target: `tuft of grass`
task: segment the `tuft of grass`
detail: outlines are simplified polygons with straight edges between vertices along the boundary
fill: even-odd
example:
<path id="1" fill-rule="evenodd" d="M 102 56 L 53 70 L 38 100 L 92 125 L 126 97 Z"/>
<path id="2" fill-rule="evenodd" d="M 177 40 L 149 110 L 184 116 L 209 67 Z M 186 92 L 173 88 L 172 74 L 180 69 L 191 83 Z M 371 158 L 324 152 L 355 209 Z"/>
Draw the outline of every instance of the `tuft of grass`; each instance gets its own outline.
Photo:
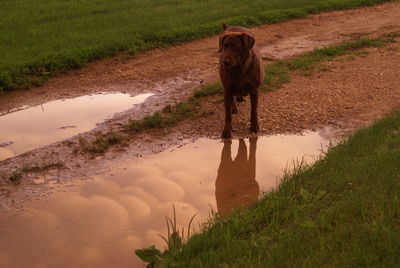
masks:
<path id="1" fill-rule="evenodd" d="M 150 1 L 134 0 L 130 1 L 116 0 L 112 4 L 107 0 L 89 1 L 73 1 L 55 0 L 50 3 L 44 0 L 32 1 L 24 0 L 18 1 L 4 0 L 0 11 L 1 23 L 0 49 L 3 53 L 0 63 L 0 92 L 8 91 L 40 84 L 49 77 L 65 70 L 76 68 L 88 62 L 126 51 L 133 55 L 151 49 L 194 39 L 221 32 L 221 23 L 250 27 L 266 23 L 276 23 L 290 19 L 304 17 L 311 13 L 316 13 L 331 10 L 347 9 L 387 2 L 392 0 L 271 0 L 267 1 L 257 0 L 246 2 L 228 0 L 188 1 L 165 0 L 161 1 Z"/>
<path id="2" fill-rule="evenodd" d="M 6 180 L 13 183 L 20 183 L 20 181 L 22 178 L 22 171 L 19 169 L 17 169 L 13 171 L 10 175 L 6 176 Z"/>
<path id="3" fill-rule="evenodd" d="M 184 226 L 180 231 L 176 222 L 177 220 L 175 207 L 172 203 L 173 211 L 173 215 L 172 219 L 165 215 L 165 219 L 167 227 L 167 236 L 159 235 L 165 242 L 167 246 L 163 253 L 159 250 L 153 245 L 149 247 L 135 250 L 135 254 L 142 260 L 147 263 L 146 267 L 163 266 L 164 264 L 164 259 L 169 255 L 181 251 L 184 243 L 188 241 L 191 236 L 191 225 L 193 221 L 197 214 L 193 215 L 188 224 L 187 231 L 186 234 Z"/>
<path id="4" fill-rule="evenodd" d="M 194 92 L 194 96 L 195 98 L 199 98 L 211 95 L 218 94 L 222 94 L 223 92 L 223 87 L 221 83 L 222 82 L 216 82 L 202 86 L 200 89 L 196 89 Z"/>
<path id="5" fill-rule="evenodd" d="M 143 119 L 137 120 L 130 120 L 125 128 L 128 132 L 135 133 L 150 129 L 169 127 L 173 126 L 187 118 L 193 118 L 200 112 L 196 109 L 197 103 L 193 101 L 181 101 L 174 106 L 168 105 L 164 108 L 162 112 L 155 112 L 153 115 L 144 117 Z"/>
<path id="6" fill-rule="evenodd" d="M 22 178 L 23 174 L 27 172 L 39 172 L 47 170 L 56 167 L 60 167 L 64 166 L 64 163 L 60 161 L 56 161 L 58 162 L 50 162 L 46 163 L 44 162 L 41 164 L 35 163 L 37 164 L 23 166 L 22 168 L 17 166 L 15 166 L 13 171 L 12 172 L 7 174 L 6 172 L 2 173 L 0 173 L 0 178 L 8 182 L 16 183 L 20 183 Z"/>
<path id="7" fill-rule="evenodd" d="M 354 53 L 356 55 L 358 54 L 356 50 L 363 48 L 378 47 L 383 47 L 394 40 L 391 38 L 384 37 L 380 38 L 374 38 L 372 39 L 368 38 L 355 41 L 348 42 L 335 46 L 331 46 L 318 49 L 300 56 L 294 59 L 287 62 L 286 64 L 289 70 L 299 70 L 306 74 L 309 73 L 317 67 L 319 63 L 325 61 L 329 61 L 336 57 L 341 56 L 346 54 L 350 54 Z"/>
<path id="8" fill-rule="evenodd" d="M 319 68 L 320 70 L 327 71 L 326 67 L 321 67 L 320 63 L 334 59 L 336 57 L 347 54 L 351 54 L 348 59 L 354 59 L 354 56 L 363 55 L 368 52 L 358 50 L 363 48 L 376 47 L 382 47 L 387 45 L 388 43 L 395 42 L 393 38 L 393 33 L 383 37 L 371 39 L 364 39 L 348 42 L 335 46 L 324 47 L 302 55 L 293 59 L 282 61 L 280 60 L 266 66 L 265 69 L 265 76 L 264 83 L 260 90 L 269 91 L 280 88 L 285 83 L 290 81 L 290 72 L 295 71 L 301 71 L 302 74 L 307 75 L 311 75 L 314 69 Z"/>
<path id="9" fill-rule="evenodd" d="M 93 154 L 101 154 L 105 152 L 109 147 L 120 144 L 120 145 L 124 145 L 126 143 L 126 139 L 124 137 L 117 133 L 111 132 L 113 133 L 109 133 L 98 136 L 94 141 L 90 142 L 82 138 L 79 139 L 79 144 L 82 151 L 85 152 Z"/>
<path id="10" fill-rule="evenodd" d="M 39 172 L 43 171 L 56 167 L 63 167 L 64 165 L 64 163 L 60 161 L 56 161 L 58 162 L 51 162 L 45 163 L 44 161 L 41 165 L 37 163 L 29 166 L 25 166 L 21 168 L 21 171 L 24 172 Z"/>
<path id="11" fill-rule="evenodd" d="M 327 151 L 324 157 L 311 166 L 297 165 L 295 170 L 286 174 L 282 183 L 276 191 L 268 193 L 253 207 L 239 210 L 227 218 L 222 219 L 217 217 L 200 233 L 192 236 L 180 251 L 167 256 L 164 263 L 166 267 L 298 267 L 397 267 L 400 260 L 400 231 L 398 227 L 400 216 L 400 133 L 400 112 L 396 112 L 390 116 L 380 120 L 368 128 L 359 130 L 343 142 Z"/>
<path id="12" fill-rule="evenodd" d="M 194 98 L 190 99 L 192 100 L 179 102 L 174 105 L 175 106 L 169 105 L 163 108 L 161 112 L 155 112 L 153 115 L 147 116 L 139 120 L 130 120 L 124 127 L 124 131 L 130 133 L 136 133 L 151 129 L 170 127 L 175 125 L 185 119 L 195 117 L 201 114 L 196 107 L 198 104 Z M 119 133 L 113 132 L 99 135 L 95 140 L 91 141 L 81 138 L 79 140 L 79 147 L 74 148 L 74 153 L 81 151 L 92 154 L 102 154 L 108 150 L 111 146 L 120 145 L 125 145 L 128 143 L 128 139 Z"/>
<path id="13" fill-rule="evenodd" d="M 261 90 L 265 91 L 265 92 L 274 90 L 282 87 L 282 84 L 290 81 L 290 75 L 289 71 L 287 67 L 283 61 L 278 61 L 274 63 L 266 66 L 265 69 L 265 76 L 263 86 L 262 84 Z"/>
<path id="14" fill-rule="evenodd" d="M 344 43 L 339 45 L 320 48 L 295 58 L 295 59 L 283 61 L 284 60 L 279 60 L 271 64 L 268 64 L 265 68 L 265 78 L 261 90 L 265 92 L 280 88 L 285 83 L 290 81 L 290 72 L 293 71 L 300 70 L 305 75 L 310 75 L 315 68 L 320 67 L 319 64 L 325 61 L 329 61 L 336 57 L 348 54 L 352 57 L 365 54 L 365 51 L 356 51 L 360 49 L 372 47 L 382 47 L 387 45 L 388 43 L 395 42 L 394 38 L 395 32 L 383 37 L 371 39 L 363 39 Z M 199 98 L 211 95 L 223 93 L 223 88 L 221 82 L 216 82 L 204 86 L 194 91 L 194 97 Z"/>

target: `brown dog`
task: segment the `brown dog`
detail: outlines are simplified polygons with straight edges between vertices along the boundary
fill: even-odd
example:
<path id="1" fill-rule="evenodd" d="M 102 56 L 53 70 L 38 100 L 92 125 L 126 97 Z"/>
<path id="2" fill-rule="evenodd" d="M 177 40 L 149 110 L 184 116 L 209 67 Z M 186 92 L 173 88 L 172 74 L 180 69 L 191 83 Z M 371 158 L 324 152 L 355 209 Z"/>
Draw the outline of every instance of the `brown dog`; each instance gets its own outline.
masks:
<path id="1" fill-rule="evenodd" d="M 257 116 L 258 94 L 258 90 L 264 79 L 264 70 L 259 50 L 255 44 L 255 40 L 249 29 L 237 26 L 229 27 L 223 24 L 224 31 L 219 40 L 220 64 L 219 69 L 219 73 L 224 89 L 225 123 L 224 129 L 222 133 L 222 138 L 230 138 L 232 127 L 232 114 L 237 113 L 237 109 L 234 96 L 236 96 L 237 101 L 243 101 L 243 96 L 250 95 L 251 107 L 250 130 L 253 132 L 258 132 L 259 128 Z"/>

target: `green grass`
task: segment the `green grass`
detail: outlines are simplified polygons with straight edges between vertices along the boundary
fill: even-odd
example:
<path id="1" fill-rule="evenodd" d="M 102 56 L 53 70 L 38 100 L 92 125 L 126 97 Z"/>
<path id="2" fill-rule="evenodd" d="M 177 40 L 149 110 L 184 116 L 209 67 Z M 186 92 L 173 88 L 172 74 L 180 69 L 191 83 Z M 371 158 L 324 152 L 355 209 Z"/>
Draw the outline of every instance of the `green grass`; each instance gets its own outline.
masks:
<path id="1" fill-rule="evenodd" d="M 393 38 L 397 36 L 398 32 L 395 32 L 379 38 L 368 38 L 344 43 L 339 45 L 326 47 L 313 50 L 312 52 L 306 53 L 300 56 L 290 60 L 280 60 L 266 66 L 265 71 L 265 77 L 263 86 L 260 88 L 264 91 L 270 91 L 282 87 L 283 83 L 289 82 L 291 72 L 298 71 L 305 75 L 310 75 L 318 66 L 321 70 L 325 70 L 323 66 L 319 66 L 322 62 L 326 62 L 343 55 L 349 54 L 350 56 L 349 60 L 354 59 L 354 56 L 366 54 L 366 51 L 360 51 L 360 49 L 374 47 L 383 47 L 390 43 L 397 41 Z"/>
<path id="2" fill-rule="evenodd" d="M 266 66 L 265 69 L 265 74 L 264 83 L 261 87 L 261 90 L 265 91 L 265 92 L 274 90 L 281 87 L 283 83 L 289 82 L 290 80 L 290 71 L 287 66 L 286 66 L 284 61 L 278 61 L 274 63 Z"/>
<path id="3" fill-rule="evenodd" d="M 192 118 L 199 114 L 199 112 L 196 108 L 197 104 L 195 100 L 196 99 L 192 99 L 188 101 L 182 101 L 173 106 L 169 105 L 164 108 L 162 112 L 155 112 L 153 115 L 144 117 L 143 119 L 137 120 L 130 120 L 125 127 L 126 131 L 131 133 L 135 133 L 150 129 L 155 129 L 160 128 L 171 127 L 184 120 L 188 118 Z"/>
<path id="4" fill-rule="evenodd" d="M 79 148 L 76 152 L 80 150 L 84 152 L 90 153 L 93 154 L 101 154 L 107 151 L 111 146 L 120 145 L 124 145 L 127 143 L 127 139 L 119 134 L 119 133 L 110 132 L 110 133 L 99 135 L 94 141 L 90 142 L 82 138 L 79 139 Z"/>
<path id="5" fill-rule="evenodd" d="M 277 60 L 271 64 L 267 64 L 265 68 L 265 77 L 261 90 L 265 92 L 271 91 L 282 87 L 283 84 L 289 82 L 291 77 L 291 72 L 296 71 L 300 71 L 304 74 L 308 75 L 320 65 L 320 63 L 332 60 L 336 57 L 348 54 L 353 58 L 348 58 L 349 60 L 354 59 L 354 56 L 366 54 L 366 51 L 360 51 L 360 49 L 374 47 L 383 47 L 390 43 L 397 41 L 393 38 L 398 36 L 400 32 L 394 32 L 378 38 L 368 38 L 347 42 L 339 45 L 320 48 L 290 60 Z M 194 91 L 194 97 L 199 98 L 223 93 L 223 88 L 221 82 L 213 82 L 215 83 L 208 84 Z M 324 71 L 324 66 L 319 69 Z"/>
<path id="6" fill-rule="evenodd" d="M 334 46 L 325 47 L 320 49 L 317 49 L 309 53 L 307 53 L 288 62 L 287 67 L 291 70 L 296 70 L 309 71 L 315 68 L 317 64 L 323 61 L 328 61 L 336 57 L 346 54 L 350 53 L 355 50 L 363 48 L 376 47 L 384 47 L 387 43 L 395 41 L 393 38 L 376 38 L 372 39 L 360 39 L 362 40 L 348 42 L 340 45 Z"/>
<path id="7" fill-rule="evenodd" d="M 194 92 L 194 96 L 195 98 L 199 98 L 211 95 L 218 94 L 222 94 L 224 90 L 222 85 L 221 82 L 216 82 L 209 84 L 205 85 L 199 89 L 196 89 Z"/>
<path id="8" fill-rule="evenodd" d="M 94 140 L 89 140 L 82 138 L 79 139 L 78 146 L 74 148 L 73 152 L 76 153 L 80 152 L 87 153 L 94 155 L 104 154 L 110 147 L 118 145 L 126 146 L 129 142 L 129 137 L 125 134 L 133 134 L 153 129 L 157 129 L 171 127 L 188 118 L 193 118 L 204 113 L 203 113 L 197 109 L 198 103 L 195 98 L 192 98 L 188 101 L 182 101 L 175 104 L 166 106 L 162 111 L 156 112 L 139 120 L 129 120 L 127 124 L 123 126 L 123 131 L 119 132 L 111 132 L 98 135 Z"/>
<path id="9" fill-rule="evenodd" d="M 21 172 L 38 172 L 45 171 L 52 168 L 59 167 L 63 167 L 64 165 L 64 163 L 60 161 L 56 161 L 58 162 L 50 162 L 36 163 L 32 165 L 28 165 L 24 166 L 21 168 Z"/>
<path id="10" fill-rule="evenodd" d="M 323 158 L 310 167 L 298 166 L 292 173 L 285 176 L 283 182 L 275 192 L 268 193 L 253 207 L 237 211 L 229 217 L 224 219 L 217 216 L 211 219 L 202 232 L 191 237 L 187 243 L 178 250 L 172 250 L 163 254 L 163 259 L 157 261 L 168 267 L 398 267 L 400 260 L 400 111 L 379 121 L 369 128 L 358 131 L 342 143 L 330 149 Z"/>
<path id="11" fill-rule="evenodd" d="M 78 67 L 87 62 L 113 55 L 125 50 L 133 54 L 153 48 L 193 39 L 220 32 L 222 22 L 232 25 L 254 26 L 264 23 L 274 23 L 294 18 L 304 17 L 308 14 L 331 10 L 352 8 L 386 2 L 390 0 L 271 0 L 267 1 L 257 0 L 248 2 L 232 0 L 209 0 L 205 1 L 191 0 L 184 1 L 180 0 L 120 0 L 112 1 L 100 0 L 94 1 L 88 0 L 72 1 L 56 0 L 50 1 L 38 0 L 34 1 L 24 0 L 2 0 L 0 12 L 0 92 L 39 84 L 49 77 L 62 71 Z"/>
<path id="12" fill-rule="evenodd" d="M 45 171 L 49 169 L 59 167 L 63 167 L 64 163 L 60 161 L 56 161 L 58 162 L 49 162 L 35 163 L 31 165 L 26 164 L 22 167 L 16 166 L 14 168 L 11 172 L 0 172 L 0 179 L 1 179 L 5 182 L 18 183 L 20 182 L 24 173 L 33 172 L 40 172 Z"/>

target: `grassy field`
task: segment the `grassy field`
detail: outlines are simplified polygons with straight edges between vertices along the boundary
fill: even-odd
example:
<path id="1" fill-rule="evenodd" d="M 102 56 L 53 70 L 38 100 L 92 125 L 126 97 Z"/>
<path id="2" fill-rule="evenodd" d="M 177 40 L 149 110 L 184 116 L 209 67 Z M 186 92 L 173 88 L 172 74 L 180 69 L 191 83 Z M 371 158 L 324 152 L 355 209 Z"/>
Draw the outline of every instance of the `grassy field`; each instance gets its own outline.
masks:
<path id="1" fill-rule="evenodd" d="M 114 1 L 98 0 L 83 0 L 77 1 L 54 0 L 50 1 L 36 0 L 2 0 L 0 14 L 0 92 L 37 85 L 47 78 L 61 71 L 77 67 L 87 62 L 112 55 L 127 50 L 133 54 L 149 49 L 196 38 L 220 32 L 222 23 L 252 26 L 264 23 L 272 23 L 293 18 L 303 17 L 308 14 L 330 10 L 351 8 L 385 2 L 390 0 L 268 0 L 241 1 L 233 0 L 209 0 L 205 1 L 193 0 L 118 0 Z"/>
<path id="2" fill-rule="evenodd" d="M 284 181 L 276 192 L 269 193 L 254 207 L 235 212 L 231 217 L 224 219 L 217 217 L 212 218 L 201 234 L 194 235 L 182 248 L 180 243 L 170 251 L 154 258 L 155 253 L 159 255 L 155 249 L 150 249 L 148 259 L 170 267 L 398 267 L 400 258 L 400 111 L 377 122 L 369 128 L 358 131 L 345 141 L 329 150 L 323 159 L 308 167 L 299 165 L 292 173 L 285 175 Z"/>

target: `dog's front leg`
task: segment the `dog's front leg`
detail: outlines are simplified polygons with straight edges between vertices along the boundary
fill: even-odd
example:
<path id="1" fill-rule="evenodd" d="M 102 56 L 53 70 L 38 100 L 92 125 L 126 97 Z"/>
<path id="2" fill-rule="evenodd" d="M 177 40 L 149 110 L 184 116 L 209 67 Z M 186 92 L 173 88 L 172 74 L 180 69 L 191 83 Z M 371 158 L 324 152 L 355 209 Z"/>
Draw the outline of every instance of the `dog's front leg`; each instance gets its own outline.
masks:
<path id="1" fill-rule="evenodd" d="M 231 137 L 232 121 L 232 110 L 233 96 L 230 89 L 225 89 L 224 99 L 225 113 L 225 124 L 224 129 L 221 136 L 222 138 L 226 139 Z"/>
<path id="2" fill-rule="evenodd" d="M 258 118 L 257 114 L 258 98 L 258 91 L 256 91 L 250 94 L 251 106 L 251 113 L 250 124 L 250 128 L 251 132 L 255 132 L 255 133 L 259 131 Z"/>

